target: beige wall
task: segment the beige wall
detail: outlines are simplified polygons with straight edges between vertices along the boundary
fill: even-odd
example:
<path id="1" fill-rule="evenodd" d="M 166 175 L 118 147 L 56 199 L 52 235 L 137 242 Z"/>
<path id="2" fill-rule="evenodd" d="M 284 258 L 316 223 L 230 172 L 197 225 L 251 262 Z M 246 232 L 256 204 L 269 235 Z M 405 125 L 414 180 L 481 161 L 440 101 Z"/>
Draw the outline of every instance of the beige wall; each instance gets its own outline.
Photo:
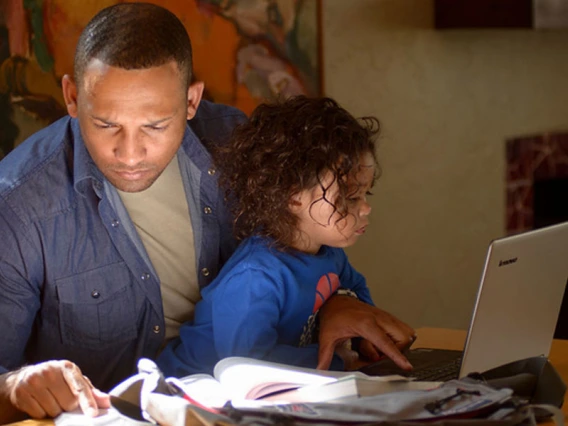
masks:
<path id="1" fill-rule="evenodd" d="M 504 140 L 511 136 L 568 128 L 568 31 L 502 30 L 468 30 L 438 31 L 433 29 L 433 0 L 323 0 L 323 48 L 325 92 L 356 115 L 374 114 L 381 120 L 384 128 L 379 155 L 384 172 L 372 198 L 372 223 L 363 239 L 348 251 L 352 263 L 367 277 L 375 302 L 416 327 L 424 325 L 467 328 L 488 242 L 505 233 Z"/>

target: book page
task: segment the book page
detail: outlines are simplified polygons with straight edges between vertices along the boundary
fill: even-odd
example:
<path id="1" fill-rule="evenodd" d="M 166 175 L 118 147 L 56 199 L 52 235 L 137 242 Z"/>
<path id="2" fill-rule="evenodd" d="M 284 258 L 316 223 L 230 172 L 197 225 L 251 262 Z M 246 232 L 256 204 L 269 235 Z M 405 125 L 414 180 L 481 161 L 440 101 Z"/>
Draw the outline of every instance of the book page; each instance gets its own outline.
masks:
<path id="1" fill-rule="evenodd" d="M 341 378 L 352 377 L 380 382 L 401 381 L 409 381 L 406 377 L 396 375 L 390 376 L 370 376 L 358 371 L 338 371 L 320 370 L 300 367 L 243 357 L 229 357 L 219 361 L 215 367 L 214 376 L 228 392 L 231 399 L 258 399 L 272 393 L 288 390 L 292 390 L 309 385 L 320 385 L 333 382 Z"/>
<path id="2" fill-rule="evenodd" d="M 186 392 L 186 394 L 204 406 L 218 408 L 223 407 L 230 399 L 230 393 L 215 378 L 207 374 L 195 374 L 178 380 L 171 378 L 165 379 L 168 381 L 173 381 Z"/>
<path id="3" fill-rule="evenodd" d="M 229 357 L 218 362 L 214 371 L 215 377 L 230 394 L 231 400 L 248 399 L 256 399 L 274 392 L 296 389 L 301 386 L 322 384 L 336 381 L 340 377 L 352 374 L 348 372 L 335 372 L 298 367 L 242 357 Z"/>
<path id="4" fill-rule="evenodd" d="M 347 376 L 334 382 L 321 385 L 309 385 L 293 390 L 262 398 L 262 401 L 269 401 L 275 403 L 294 403 L 343 401 L 347 399 L 352 399 L 392 392 L 398 392 L 412 390 L 429 390 L 437 387 L 442 383 L 438 382 L 429 382 L 405 380 L 377 380 L 373 377 L 368 378 L 362 378 L 355 376 Z"/>
<path id="5" fill-rule="evenodd" d="M 152 424 L 144 421 L 139 421 L 125 417 L 113 408 L 108 409 L 100 410 L 99 415 L 95 417 L 86 416 L 79 410 L 63 413 L 58 416 L 54 419 L 54 425 L 57 426 L 108 426 L 146 426 Z"/>

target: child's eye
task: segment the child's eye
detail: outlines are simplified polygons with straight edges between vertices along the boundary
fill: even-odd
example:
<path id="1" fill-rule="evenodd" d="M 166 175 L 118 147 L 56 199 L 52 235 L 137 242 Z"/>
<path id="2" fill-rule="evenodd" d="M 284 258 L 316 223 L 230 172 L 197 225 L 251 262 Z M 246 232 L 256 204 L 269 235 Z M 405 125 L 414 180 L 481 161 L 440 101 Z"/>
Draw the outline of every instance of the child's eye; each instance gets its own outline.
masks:
<path id="1" fill-rule="evenodd" d="M 348 197 L 347 200 L 350 203 L 355 203 L 363 199 L 363 196 L 354 196 L 352 197 Z M 374 195 L 369 191 L 368 190 L 365 194 L 365 196 L 369 196 Z"/>

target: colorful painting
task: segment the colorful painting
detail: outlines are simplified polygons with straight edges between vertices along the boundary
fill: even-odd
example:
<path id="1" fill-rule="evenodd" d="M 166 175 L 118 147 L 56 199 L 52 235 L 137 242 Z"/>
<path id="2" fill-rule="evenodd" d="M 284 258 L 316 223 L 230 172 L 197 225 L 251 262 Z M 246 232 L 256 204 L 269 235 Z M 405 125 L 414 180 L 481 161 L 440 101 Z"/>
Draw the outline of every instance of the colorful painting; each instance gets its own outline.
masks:
<path id="1" fill-rule="evenodd" d="M 207 98 L 216 102 L 234 105 L 248 114 L 262 101 L 276 97 L 303 94 L 310 96 L 321 94 L 320 49 L 320 0 L 157 0 L 153 2 L 164 6 L 177 15 L 185 25 L 192 40 L 194 59 L 194 78 L 205 82 Z M 121 0 L 0 0 L 0 159 L 29 133 L 45 126 L 66 114 L 60 84 L 62 75 L 72 73 L 74 49 L 80 33 L 90 18 L 99 10 Z"/>

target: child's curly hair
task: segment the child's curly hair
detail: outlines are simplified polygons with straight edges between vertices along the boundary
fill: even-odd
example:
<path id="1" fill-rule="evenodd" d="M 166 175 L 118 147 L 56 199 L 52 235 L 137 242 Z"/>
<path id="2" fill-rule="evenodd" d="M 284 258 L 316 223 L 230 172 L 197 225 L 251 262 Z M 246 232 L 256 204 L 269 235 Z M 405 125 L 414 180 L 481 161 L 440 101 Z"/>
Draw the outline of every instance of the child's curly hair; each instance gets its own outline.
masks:
<path id="1" fill-rule="evenodd" d="M 295 237 L 298 217 L 288 209 L 293 195 L 319 184 L 323 191 L 322 201 L 332 204 L 343 220 L 347 215 L 347 199 L 354 189 L 348 187 L 347 178 L 358 173 L 361 156 L 370 152 L 379 171 L 375 153 L 375 137 L 380 131 L 379 121 L 373 117 L 355 118 L 332 99 L 298 96 L 271 104 L 261 104 L 252 113 L 249 121 L 236 128 L 228 145 L 214 149 L 212 154 L 216 165 L 220 172 L 219 182 L 231 204 L 234 216 L 235 235 L 239 240 L 254 235 L 258 235 L 271 238 L 279 248 L 289 247 Z M 339 186 L 338 198 L 333 201 L 325 196 L 331 184 L 324 186 L 321 180 L 329 171 Z"/>

